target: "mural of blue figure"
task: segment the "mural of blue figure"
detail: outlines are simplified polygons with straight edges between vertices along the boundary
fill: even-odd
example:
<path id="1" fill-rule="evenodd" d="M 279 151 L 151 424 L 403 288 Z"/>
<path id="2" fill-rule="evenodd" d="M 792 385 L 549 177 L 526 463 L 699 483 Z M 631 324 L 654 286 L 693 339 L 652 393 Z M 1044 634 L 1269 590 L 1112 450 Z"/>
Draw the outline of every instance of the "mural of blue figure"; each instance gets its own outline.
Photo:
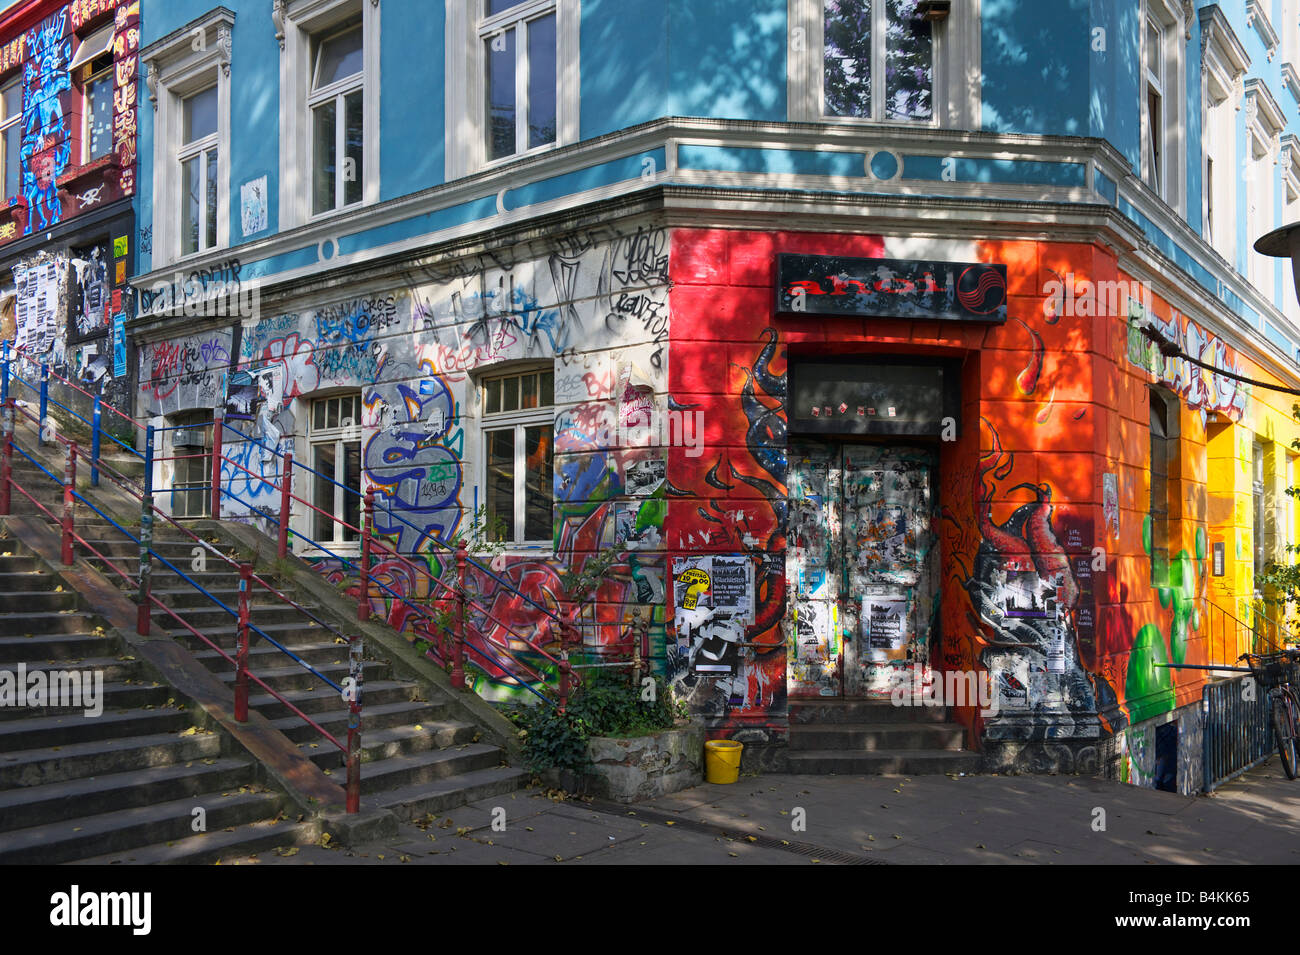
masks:
<path id="1" fill-rule="evenodd" d="M 72 40 L 66 34 L 66 8 L 26 34 L 29 57 L 24 67 L 23 137 L 20 151 L 24 193 L 29 209 L 25 235 L 58 223 L 62 217 L 57 181 L 68 165 L 70 147 L 60 96 L 72 87 L 67 65 L 71 57 Z"/>

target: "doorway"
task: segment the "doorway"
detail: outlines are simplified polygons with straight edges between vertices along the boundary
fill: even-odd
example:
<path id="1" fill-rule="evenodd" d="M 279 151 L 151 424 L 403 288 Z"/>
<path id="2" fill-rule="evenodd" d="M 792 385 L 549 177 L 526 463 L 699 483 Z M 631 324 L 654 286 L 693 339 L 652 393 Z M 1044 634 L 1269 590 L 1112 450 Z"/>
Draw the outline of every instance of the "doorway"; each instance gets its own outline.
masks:
<path id="1" fill-rule="evenodd" d="M 889 698 L 900 683 L 907 693 L 926 677 L 932 648 L 938 644 L 939 559 L 935 528 L 937 453 L 932 447 L 805 438 L 789 443 L 789 516 L 786 566 L 788 638 L 791 642 L 788 688 L 791 697 Z"/>

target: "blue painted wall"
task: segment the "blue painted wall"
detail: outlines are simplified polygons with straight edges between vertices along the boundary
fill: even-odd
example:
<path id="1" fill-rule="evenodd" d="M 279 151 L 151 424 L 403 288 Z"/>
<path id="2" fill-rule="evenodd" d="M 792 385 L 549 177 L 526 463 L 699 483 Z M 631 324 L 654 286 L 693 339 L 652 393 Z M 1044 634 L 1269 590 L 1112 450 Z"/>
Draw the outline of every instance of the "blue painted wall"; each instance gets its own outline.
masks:
<path id="1" fill-rule="evenodd" d="M 982 85 L 982 125 L 987 131 L 1068 135 L 1089 135 L 1089 54 L 1090 0 L 983 0 L 981 7 Z"/>

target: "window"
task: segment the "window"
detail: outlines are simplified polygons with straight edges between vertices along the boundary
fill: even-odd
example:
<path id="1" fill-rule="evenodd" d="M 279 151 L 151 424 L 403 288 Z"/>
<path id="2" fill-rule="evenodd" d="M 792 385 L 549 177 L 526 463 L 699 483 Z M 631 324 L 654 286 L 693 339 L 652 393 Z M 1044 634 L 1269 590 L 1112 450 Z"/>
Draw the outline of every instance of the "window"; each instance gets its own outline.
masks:
<path id="1" fill-rule="evenodd" d="M 212 441 L 210 424 L 204 425 L 203 421 L 211 416 L 210 412 L 194 412 L 173 416 L 169 422 L 178 429 L 171 431 L 172 476 L 171 489 L 171 515 L 180 518 L 199 518 L 208 516 L 211 498 L 211 449 Z"/>
<path id="2" fill-rule="evenodd" d="M 446 151 L 446 175 L 449 180 L 475 172 L 485 164 L 576 141 L 578 137 L 578 36 L 579 0 L 472 0 L 448 6 L 445 41 L 447 52 L 444 74 L 448 141 L 464 142 L 466 148 Z"/>
<path id="3" fill-rule="evenodd" d="M 1285 125 L 1285 116 L 1265 84 L 1254 78 L 1245 83 L 1245 105 L 1247 140 L 1246 165 L 1247 235 L 1260 236 L 1272 230 L 1276 226 L 1274 206 L 1276 168 L 1275 161 L 1280 152 L 1280 134 Z M 1255 252 L 1251 241 L 1246 250 L 1246 277 L 1265 298 L 1272 300 L 1276 259 Z"/>
<path id="4" fill-rule="evenodd" d="M 182 255 L 212 248 L 217 245 L 217 185 L 218 179 L 217 88 L 213 86 L 184 100 L 182 107 L 182 144 L 177 153 L 181 174 L 180 200 Z"/>
<path id="5" fill-rule="evenodd" d="M 361 476 L 361 400 L 359 392 L 318 399 L 312 402 L 310 434 L 313 504 L 323 512 L 312 511 L 312 539 L 327 547 L 358 540 L 358 533 L 338 522 L 342 521 L 353 527 L 360 528 Z"/>
<path id="6" fill-rule="evenodd" d="M 483 442 L 485 466 L 485 500 L 488 528 L 495 540 L 509 544 L 549 544 L 552 538 L 554 411 L 553 406 L 553 371 L 547 368 L 484 378 L 480 385 L 483 414 Z"/>
<path id="7" fill-rule="evenodd" d="M 363 36 L 361 24 L 357 22 L 340 31 L 314 40 L 311 88 L 308 103 L 311 114 L 313 160 L 312 213 L 318 214 L 361 201 L 364 164 L 364 145 Z"/>
<path id="8" fill-rule="evenodd" d="M 1185 96 L 1178 93 L 1185 88 L 1185 42 L 1186 29 L 1183 6 L 1173 0 L 1146 0 L 1141 29 L 1141 85 L 1139 102 L 1141 121 L 1141 153 L 1139 169 L 1142 180 L 1173 209 L 1182 212 L 1186 193 L 1185 145 L 1186 139 Z"/>
<path id="9" fill-rule="evenodd" d="M 210 13 L 140 51 L 148 90 L 155 111 L 153 144 L 152 267 L 158 268 L 182 256 L 199 254 L 226 246 L 229 241 L 230 66 L 234 15 L 224 7 L 215 7 Z"/>
<path id="10" fill-rule="evenodd" d="M 1254 576 L 1257 582 L 1263 575 L 1269 558 L 1268 536 L 1266 514 L 1266 477 L 1264 448 L 1258 441 L 1252 444 L 1252 519 L 1253 563 Z"/>
<path id="11" fill-rule="evenodd" d="M 864 119 L 930 121 L 933 116 L 933 46 L 932 23 L 918 15 L 917 0 L 825 0 L 823 26 L 824 66 L 824 113 L 828 116 L 850 116 Z"/>
<path id="12" fill-rule="evenodd" d="M 557 142 L 556 16 L 553 3 L 536 4 L 521 0 L 484 0 L 486 16 L 480 21 L 478 32 L 484 55 L 486 92 L 486 143 L 488 160 L 494 160 Z"/>
<path id="13" fill-rule="evenodd" d="M 111 23 L 81 40 L 68 68 L 69 73 L 76 78 L 82 95 L 81 162 L 88 163 L 107 155 L 112 146 L 113 78 L 113 44 L 114 28 Z"/>
<path id="14" fill-rule="evenodd" d="M 1237 189 L 1242 173 L 1237 146 L 1237 118 L 1243 94 L 1242 77 L 1251 60 L 1217 4 L 1202 8 L 1199 14 L 1202 37 L 1202 76 L 1203 130 L 1201 139 L 1205 163 L 1205 180 L 1202 185 L 1203 219 L 1203 237 L 1226 261 L 1235 265 L 1236 252 Z"/>
<path id="15" fill-rule="evenodd" d="M 976 129 L 980 126 L 981 84 L 968 78 L 980 76 L 980 2 L 952 3 L 950 11 L 916 0 L 787 0 L 791 39 L 787 52 L 789 66 L 787 82 L 788 119 L 795 121 L 899 122 Z"/>
<path id="16" fill-rule="evenodd" d="M 275 5 L 273 12 L 281 40 L 279 226 L 282 231 L 324 216 L 379 200 L 380 141 L 379 130 L 379 39 L 381 4 L 359 0 L 302 0 Z"/>
<path id="17" fill-rule="evenodd" d="M 21 175 L 19 162 L 22 130 L 22 110 L 23 88 L 20 74 L 0 88 L 0 148 L 3 152 L 3 193 L 0 198 L 6 201 L 20 194 Z"/>

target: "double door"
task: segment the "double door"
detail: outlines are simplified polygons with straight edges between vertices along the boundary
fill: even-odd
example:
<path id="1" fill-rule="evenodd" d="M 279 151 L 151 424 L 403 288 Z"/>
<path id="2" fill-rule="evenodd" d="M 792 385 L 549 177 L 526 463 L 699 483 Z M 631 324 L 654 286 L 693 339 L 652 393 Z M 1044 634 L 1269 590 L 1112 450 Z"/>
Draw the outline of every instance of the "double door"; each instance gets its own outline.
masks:
<path id="1" fill-rule="evenodd" d="M 935 451 L 924 447 L 818 441 L 809 441 L 790 445 L 788 479 L 789 499 L 786 570 L 787 580 L 788 689 L 791 696 L 888 698 L 900 682 L 910 693 L 916 669 L 927 669 L 938 620 L 938 551 L 935 527 Z"/>

